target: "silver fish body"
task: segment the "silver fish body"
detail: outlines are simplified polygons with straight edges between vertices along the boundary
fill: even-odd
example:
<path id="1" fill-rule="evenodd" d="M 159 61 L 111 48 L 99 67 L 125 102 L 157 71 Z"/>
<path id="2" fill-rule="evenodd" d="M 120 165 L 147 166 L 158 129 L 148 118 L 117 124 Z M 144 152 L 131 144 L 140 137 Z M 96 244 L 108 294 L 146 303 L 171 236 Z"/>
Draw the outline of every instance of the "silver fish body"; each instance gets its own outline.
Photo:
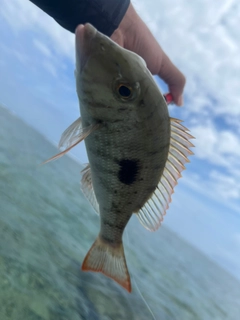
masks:
<path id="1" fill-rule="evenodd" d="M 159 227 L 170 202 L 173 191 L 188 156 L 193 153 L 188 148 L 194 146 L 188 141 L 193 137 L 187 133 L 187 129 L 181 125 L 179 120 L 170 118 L 165 100 L 148 69 L 143 59 L 134 53 L 122 48 L 105 36 L 97 31 L 93 26 L 87 24 L 78 27 L 76 31 L 76 84 L 80 107 L 81 117 L 64 132 L 60 142 L 60 146 L 66 145 L 66 150 L 61 155 L 70 149 L 80 141 L 84 139 L 89 160 L 89 165 L 83 170 L 82 181 L 82 190 L 100 216 L 101 223 L 99 236 L 89 251 L 82 265 L 83 270 L 101 272 L 115 280 L 127 290 L 131 292 L 131 283 L 125 259 L 122 241 L 123 232 L 132 214 L 136 213 L 141 223 L 150 230 L 154 231 Z"/>

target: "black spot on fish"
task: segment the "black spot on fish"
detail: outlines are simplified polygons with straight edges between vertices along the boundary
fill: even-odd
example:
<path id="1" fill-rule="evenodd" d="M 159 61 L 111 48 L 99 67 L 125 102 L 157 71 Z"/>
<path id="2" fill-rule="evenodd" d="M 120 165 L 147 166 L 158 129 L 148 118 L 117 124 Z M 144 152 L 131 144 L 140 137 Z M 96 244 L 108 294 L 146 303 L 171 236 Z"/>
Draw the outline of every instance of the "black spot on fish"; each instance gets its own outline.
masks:
<path id="1" fill-rule="evenodd" d="M 136 181 L 137 174 L 139 170 L 139 160 L 134 159 L 136 160 L 122 159 L 124 160 L 119 161 L 120 171 L 119 169 L 118 175 L 119 181 L 127 185 L 131 185 L 132 184 Z"/>

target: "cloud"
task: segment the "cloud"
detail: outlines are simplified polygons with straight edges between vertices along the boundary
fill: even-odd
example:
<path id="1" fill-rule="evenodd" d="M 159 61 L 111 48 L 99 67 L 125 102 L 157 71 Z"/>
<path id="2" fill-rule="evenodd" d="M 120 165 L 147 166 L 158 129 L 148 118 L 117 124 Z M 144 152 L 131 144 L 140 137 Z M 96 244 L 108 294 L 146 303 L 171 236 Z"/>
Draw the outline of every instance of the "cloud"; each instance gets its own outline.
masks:
<path id="1" fill-rule="evenodd" d="M 143 1 L 135 2 L 138 11 L 147 23 L 162 46 L 172 59 L 177 66 L 183 71 L 187 78 L 187 83 L 185 92 L 188 98 L 189 113 L 194 112 L 201 114 L 206 109 L 216 115 L 225 115 L 240 116 L 240 92 L 238 89 L 240 85 L 240 62 L 239 58 L 240 54 L 240 38 L 238 30 L 239 22 L 238 16 L 235 12 L 240 12 L 240 4 L 238 0 L 210 2 L 206 0 L 196 1 L 190 5 L 186 0 L 161 1 L 153 0 L 150 5 Z M 206 100 L 210 95 L 214 96 L 217 101 L 217 106 Z"/>
<path id="2" fill-rule="evenodd" d="M 218 8 L 218 12 L 213 16 L 212 26 L 213 26 L 221 22 L 234 8 L 236 1 L 234 0 L 230 0 L 226 2 L 222 2 L 222 5 Z"/>
<path id="3" fill-rule="evenodd" d="M 51 58 L 52 57 L 52 53 L 50 49 L 41 41 L 36 39 L 33 39 L 33 43 L 36 48 L 43 54 L 48 58 Z"/>
<path id="4" fill-rule="evenodd" d="M 57 78 L 57 71 L 55 67 L 54 68 L 53 64 L 46 60 L 44 62 L 43 60 L 43 65 L 46 70 L 54 77 Z"/>
<path id="5" fill-rule="evenodd" d="M 14 33 L 18 34 L 24 31 L 29 30 L 37 35 L 44 35 L 46 41 L 54 50 L 58 55 L 62 55 L 67 57 L 74 61 L 74 35 L 62 28 L 49 16 L 32 3 L 29 1 L 16 0 L 10 1 L 6 0 L 2 0 L 1 6 L 3 9 L 0 13 L 12 29 Z M 35 40 L 41 47 L 43 49 L 42 43 L 38 40 Z"/>
<path id="6" fill-rule="evenodd" d="M 192 134 L 196 137 L 195 146 L 196 146 L 195 153 L 196 156 L 202 159 L 205 159 L 211 163 L 223 166 L 227 168 L 231 168 L 240 158 L 240 137 L 232 131 L 223 129 L 217 129 L 215 125 L 211 121 L 207 121 L 205 125 L 195 125 L 192 129 Z"/>
<path id="7" fill-rule="evenodd" d="M 218 171 L 214 170 L 210 172 L 210 177 L 212 181 L 212 185 L 217 196 L 221 198 L 222 201 L 227 200 L 235 199 L 239 200 L 240 198 L 240 183 L 239 179 L 236 179 L 232 176 L 230 176 L 226 174 L 222 174 Z"/>

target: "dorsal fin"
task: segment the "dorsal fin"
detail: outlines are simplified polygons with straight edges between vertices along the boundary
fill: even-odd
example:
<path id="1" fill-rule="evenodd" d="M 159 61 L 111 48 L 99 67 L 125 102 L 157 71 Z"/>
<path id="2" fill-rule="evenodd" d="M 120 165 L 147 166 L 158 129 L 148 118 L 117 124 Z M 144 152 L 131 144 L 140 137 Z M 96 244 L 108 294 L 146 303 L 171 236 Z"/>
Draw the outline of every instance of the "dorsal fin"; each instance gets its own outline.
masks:
<path id="1" fill-rule="evenodd" d="M 162 176 L 158 185 L 151 197 L 139 211 L 137 214 L 140 221 L 144 227 L 151 231 L 154 231 L 158 229 L 168 208 L 171 201 L 171 196 L 174 191 L 174 188 L 177 184 L 177 180 L 181 177 L 181 173 L 185 168 L 184 164 L 189 161 L 188 157 L 194 153 L 188 148 L 195 146 L 188 140 L 195 138 L 186 131 L 190 131 L 182 125 L 180 120 L 174 118 L 170 118 L 171 124 L 171 131 L 170 144 L 168 156 Z"/>
<path id="2" fill-rule="evenodd" d="M 83 193 L 89 202 L 90 202 L 97 214 L 99 214 L 99 205 L 94 192 L 92 184 L 91 169 L 89 164 L 87 164 L 85 168 L 81 171 L 82 176 L 81 181 L 81 188 Z"/>

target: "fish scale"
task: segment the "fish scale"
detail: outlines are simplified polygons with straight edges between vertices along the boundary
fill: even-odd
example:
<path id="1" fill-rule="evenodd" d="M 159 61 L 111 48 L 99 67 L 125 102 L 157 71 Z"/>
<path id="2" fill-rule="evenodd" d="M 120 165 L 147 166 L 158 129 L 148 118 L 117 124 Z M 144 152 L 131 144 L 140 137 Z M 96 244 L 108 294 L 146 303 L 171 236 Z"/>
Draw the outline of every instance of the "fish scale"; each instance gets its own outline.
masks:
<path id="1" fill-rule="evenodd" d="M 168 108 L 165 100 L 147 67 L 143 59 L 134 53 L 122 48 L 88 24 L 78 26 L 76 33 L 76 85 L 80 106 L 81 117 L 72 124 L 63 133 L 59 143 L 59 147 L 66 147 L 63 151 L 48 160 L 54 160 L 65 154 L 84 139 L 89 161 L 82 171 L 81 188 L 84 194 L 100 217 L 100 232 L 85 258 L 82 265 L 82 270 L 100 272 L 114 280 L 129 292 L 131 292 L 131 282 L 125 258 L 122 237 L 125 228 L 132 214 L 136 214 L 142 225 L 150 231 L 158 230 L 171 200 L 171 196 L 186 162 L 192 153 L 190 149 L 193 145 L 189 140 L 193 138 L 182 124 L 180 120 L 169 117 Z"/>

